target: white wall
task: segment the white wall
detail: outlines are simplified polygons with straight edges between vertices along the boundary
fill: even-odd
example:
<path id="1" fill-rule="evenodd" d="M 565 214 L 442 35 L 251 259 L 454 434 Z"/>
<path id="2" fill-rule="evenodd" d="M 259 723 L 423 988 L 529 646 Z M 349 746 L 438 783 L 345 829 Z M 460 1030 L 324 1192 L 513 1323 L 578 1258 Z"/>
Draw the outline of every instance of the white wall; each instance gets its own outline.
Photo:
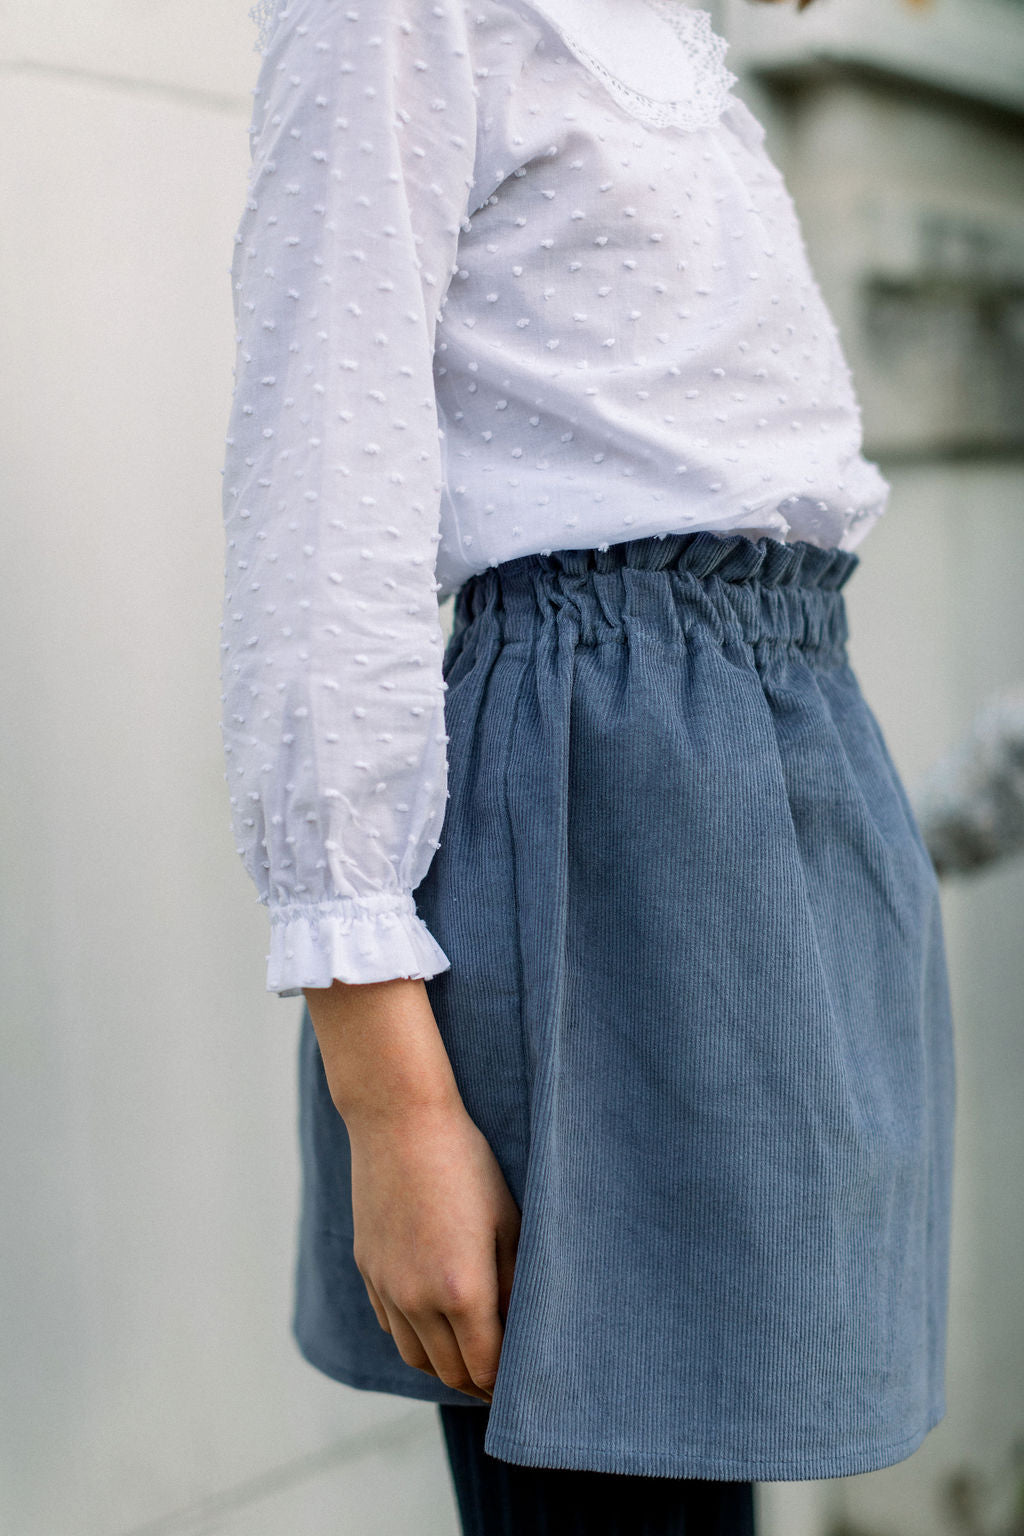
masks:
<path id="1" fill-rule="evenodd" d="M 0 266 L 7 364 L 0 379 L 0 480 L 5 506 L 3 881 L 3 1287 L 6 1357 L 0 1382 L 0 1529 L 12 1536 L 281 1536 L 451 1536 L 456 1527 L 433 1409 L 336 1386 L 300 1361 L 288 1333 L 296 1190 L 295 1033 L 301 1005 L 263 992 L 266 923 L 230 839 L 219 733 L 218 627 L 223 563 L 219 478 L 233 351 L 228 266 L 244 189 L 249 95 L 258 63 L 243 0 L 37 0 L 0 11 L 0 118 L 4 141 Z M 761 1490 L 771 1536 L 820 1536 L 840 1518 L 880 1536 L 947 1536 L 938 1485 L 950 1469 L 969 1463 L 1007 1488 L 1008 1442 L 1024 1421 L 1024 1362 L 1014 1284 L 1024 1253 L 1020 1084 L 1024 871 L 1014 867 L 947 894 L 962 1069 L 951 1416 L 908 1464 L 870 1477 Z M 896 496 L 849 589 L 854 655 L 867 693 L 910 780 L 967 720 L 983 693 L 1024 673 L 1019 465 L 893 468 Z"/>
<path id="2" fill-rule="evenodd" d="M 218 629 L 223 563 L 219 474 L 234 360 L 228 267 L 245 190 L 250 94 L 258 63 L 243 3 L 33 3 L 0 17 L 0 129 L 4 145 L 0 246 L 6 365 L 0 377 L 5 554 L 4 657 L 3 1103 L 4 1363 L 0 1384 L 0 1527 L 7 1536 L 117 1536 L 203 1532 L 248 1536 L 451 1536 L 457 1526 L 433 1408 L 353 1391 L 323 1378 L 300 1359 L 288 1333 L 296 1194 L 295 1041 L 301 1003 L 264 993 L 265 918 L 232 845 L 219 737 Z"/>

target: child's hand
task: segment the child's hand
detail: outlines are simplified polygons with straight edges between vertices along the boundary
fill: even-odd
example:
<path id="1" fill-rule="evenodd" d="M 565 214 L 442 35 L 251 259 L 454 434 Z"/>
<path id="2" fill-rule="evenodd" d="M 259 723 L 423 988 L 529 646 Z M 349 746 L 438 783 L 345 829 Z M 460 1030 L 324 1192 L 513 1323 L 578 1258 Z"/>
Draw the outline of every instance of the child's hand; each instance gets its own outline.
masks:
<path id="1" fill-rule="evenodd" d="M 418 1109 L 388 1117 L 352 1118 L 347 1122 L 352 1152 L 352 1190 L 356 1260 L 381 1327 L 392 1334 L 403 1361 L 468 1394 L 489 1403 L 497 1372 L 521 1216 L 487 1141 L 460 1104 L 448 1109 Z"/>
<path id="2" fill-rule="evenodd" d="M 422 981 L 400 978 L 386 982 L 304 990 L 334 1104 L 346 1123 L 351 1147 L 355 1258 L 380 1325 L 393 1336 L 402 1359 L 453 1387 L 489 1403 L 496 1374 L 511 1287 L 521 1216 L 491 1148 L 463 1105 Z"/>

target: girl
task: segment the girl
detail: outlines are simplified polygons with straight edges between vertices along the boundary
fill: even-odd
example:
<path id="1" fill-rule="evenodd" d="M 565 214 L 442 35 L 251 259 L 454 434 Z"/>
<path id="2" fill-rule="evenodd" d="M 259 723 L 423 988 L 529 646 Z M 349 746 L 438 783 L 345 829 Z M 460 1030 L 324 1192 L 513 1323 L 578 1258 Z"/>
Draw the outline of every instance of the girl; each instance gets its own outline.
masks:
<path id="1" fill-rule="evenodd" d="M 305 999 L 300 1044 L 303 1195 L 293 1330 L 305 1358 L 339 1382 L 438 1403 L 465 1532 L 750 1533 L 752 1482 L 856 1474 L 906 1458 L 942 1415 L 952 1107 L 951 1027 L 935 875 L 882 736 L 846 660 L 843 591 L 889 488 L 862 452 L 858 410 L 835 330 L 808 266 L 793 206 L 705 14 L 674 0 L 291 0 L 267 16 L 252 122 L 252 170 L 233 263 L 237 358 L 225 471 L 224 742 L 237 847 L 271 917 L 268 990 Z M 457 593 L 454 633 L 443 648 L 437 598 Z"/>

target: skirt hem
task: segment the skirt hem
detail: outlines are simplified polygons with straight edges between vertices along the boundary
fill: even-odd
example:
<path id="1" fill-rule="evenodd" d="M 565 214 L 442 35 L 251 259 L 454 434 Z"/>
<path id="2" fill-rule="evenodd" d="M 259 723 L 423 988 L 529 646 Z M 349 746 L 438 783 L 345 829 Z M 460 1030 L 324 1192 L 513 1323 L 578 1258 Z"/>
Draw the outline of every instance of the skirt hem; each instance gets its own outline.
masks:
<path id="1" fill-rule="evenodd" d="M 910 1456 L 945 1415 L 944 1403 L 927 1420 L 925 1426 L 902 1440 L 825 1456 L 815 1453 L 778 1460 L 768 1457 L 729 1459 L 701 1453 L 690 1454 L 684 1449 L 671 1455 L 596 1447 L 558 1447 L 520 1441 L 499 1432 L 487 1434 L 484 1451 L 500 1460 L 523 1466 L 545 1467 L 556 1466 L 572 1469 L 646 1476 L 677 1477 L 709 1480 L 762 1482 L 805 1481 L 863 1474 L 894 1465 Z"/>
<path id="2" fill-rule="evenodd" d="M 826 1456 L 810 1454 L 779 1461 L 772 1458 L 729 1459 L 681 1450 L 673 1455 L 590 1446 L 558 1446 L 525 1441 L 497 1432 L 487 1434 L 484 1451 L 497 1459 L 514 1465 L 707 1480 L 765 1482 L 814 1480 L 855 1475 L 883 1469 L 908 1458 L 946 1414 L 946 1403 L 941 1400 L 921 1428 L 903 1439 Z M 479 1400 L 437 1384 L 425 1376 L 422 1384 L 357 1372 L 332 1361 L 294 1335 L 299 1351 L 309 1364 L 331 1378 L 354 1389 L 378 1392 L 439 1405 L 485 1407 Z"/>
<path id="3" fill-rule="evenodd" d="M 480 1400 L 435 1382 L 423 1372 L 423 1384 L 407 1378 L 393 1379 L 379 1374 L 358 1372 L 339 1364 L 301 1338 L 297 1333 L 293 1332 L 293 1338 L 302 1357 L 314 1368 L 335 1381 L 358 1390 L 389 1394 L 440 1405 L 486 1407 Z"/>

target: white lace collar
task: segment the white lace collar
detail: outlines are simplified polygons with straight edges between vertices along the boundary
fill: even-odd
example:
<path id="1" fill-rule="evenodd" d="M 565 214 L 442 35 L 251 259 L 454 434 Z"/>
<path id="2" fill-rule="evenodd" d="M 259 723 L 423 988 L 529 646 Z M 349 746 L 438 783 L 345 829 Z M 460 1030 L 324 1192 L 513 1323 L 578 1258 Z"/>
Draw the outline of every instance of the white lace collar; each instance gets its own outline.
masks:
<path id="1" fill-rule="evenodd" d="M 256 0 L 249 9 L 247 14 L 256 25 L 257 32 L 253 47 L 263 52 L 268 48 L 273 29 L 276 23 L 279 9 L 284 0 Z"/>
<path id="2" fill-rule="evenodd" d="M 694 129 L 713 125 L 726 107 L 737 78 L 724 64 L 728 43 L 712 30 L 710 13 L 679 0 L 524 0 L 525 5 L 545 18 L 573 54 L 600 79 L 610 94 L 633 116 L 652 125 Z M 255 0 L 248 13 L 259 28 L 255 47 L 265 50 L 285 0 Z"/>
<path id="3" fill-rule="evenodd" d="M 714 125 L 727 105 L 737 78 L 724 64 L 728 43 L 712 30 L 710 13 L 677 0 L 526 0 L 556 31 L 569 50 L 601 79 L 607 90 L 634 116 L 653 125 L 693 129 Z"/>

